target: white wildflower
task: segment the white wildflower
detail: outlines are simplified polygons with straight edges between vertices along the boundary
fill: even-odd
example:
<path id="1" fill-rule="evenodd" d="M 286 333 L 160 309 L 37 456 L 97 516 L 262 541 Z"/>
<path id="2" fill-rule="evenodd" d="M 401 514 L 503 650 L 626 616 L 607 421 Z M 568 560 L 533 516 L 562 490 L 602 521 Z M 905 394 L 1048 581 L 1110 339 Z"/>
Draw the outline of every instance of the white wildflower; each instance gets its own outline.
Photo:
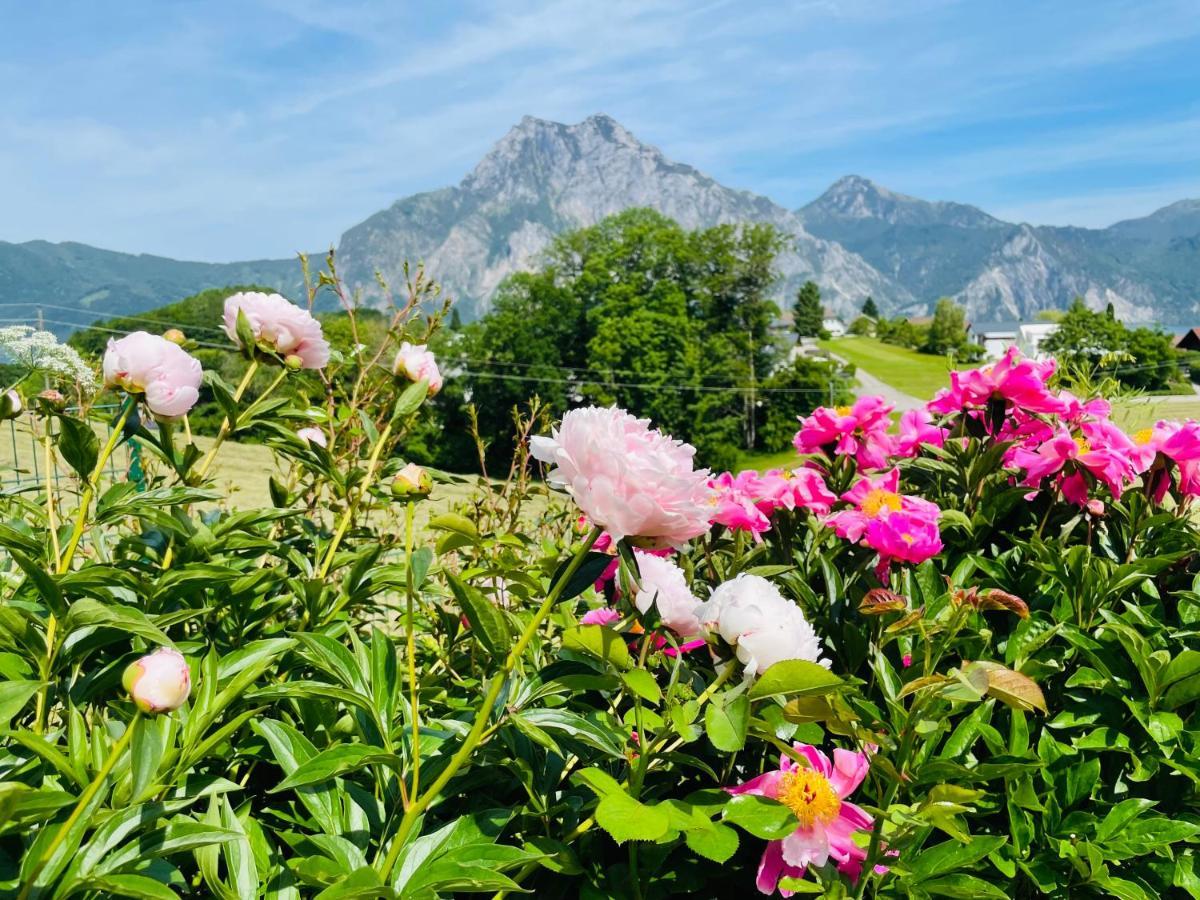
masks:
<path id="1" fill-rule="evenodd" d="M 75 383 L 85 392 L 95 391 L 96 381 L 94 371 L 73 348 L 59 342 L 51 332 L 36 330 L 28 326 L 10 326 L 0 328 L 0 355 L 18 365 L 26 367 L 32 372 L 40 372 Z"/>

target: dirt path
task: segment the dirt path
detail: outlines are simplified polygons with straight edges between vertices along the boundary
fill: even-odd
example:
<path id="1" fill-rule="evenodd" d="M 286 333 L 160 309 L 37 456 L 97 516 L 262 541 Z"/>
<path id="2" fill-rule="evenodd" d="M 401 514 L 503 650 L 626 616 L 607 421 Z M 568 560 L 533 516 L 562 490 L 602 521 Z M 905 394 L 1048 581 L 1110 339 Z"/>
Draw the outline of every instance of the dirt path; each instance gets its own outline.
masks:
<path id="1" fill-rule="evenodd" d="M 900 391 L 871 374 L 860 366 L 856 368 L 855 378 L 860 388 L 860 394 L 871 395 L 881 395 L 890 403 L 894 405 L 896 412 L 903 412 L 923 406 L 927 402 Z M 836 360 L 844 365 L 849 365 L 848 361 L 834 354 L 829 354 Z"/>

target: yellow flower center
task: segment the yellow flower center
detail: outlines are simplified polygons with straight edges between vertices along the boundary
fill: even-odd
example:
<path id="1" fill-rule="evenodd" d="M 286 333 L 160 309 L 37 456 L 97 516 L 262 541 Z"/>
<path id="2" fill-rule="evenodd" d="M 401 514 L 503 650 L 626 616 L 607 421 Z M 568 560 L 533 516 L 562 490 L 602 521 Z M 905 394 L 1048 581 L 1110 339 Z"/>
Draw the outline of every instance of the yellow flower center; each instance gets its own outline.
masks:
<path id="1" fill-rule="evenodd" d="M 861 511 L 870 518 L 874 518 L 880 515 L 884 510 L 897 511 L 901 510 L 901 498 L 897 493 L 879 488 L 870 491 L 864 498 L 861 504 Z"/>
<path id="2" fill-rule="evenodd" d="M 1089 442 L 1085 439 L 1081 437 L 1075 437 L 1074 439 L 1079 455 L 1090 453 L 1091 451 L 1091 447 Z"/>
<path id="3" fill-rule="evenodd" d="M 1146 445 L 1153 439 L 1153 428 L 1145 428 L 1136 432 L 1133 436 L 1133 440 L 1140 445 Z"/>
<path id="4" fill-rule="evenodd" d="M 834 821 L 840 812 L 841 801 L 825 776 L 812 769 L 799 769 L 786 773 L 782 778 L 777 799 L 794 813 L 802 828 L 811 828 L 816 822 L 826 825 Z"/>
<path id="5" fill-rule="evenodd" d="M 835 407 L 835 411 L 839 416 L 844 417 L 849 415 L 851 411 L 851 407 L 843 405 Z"/>

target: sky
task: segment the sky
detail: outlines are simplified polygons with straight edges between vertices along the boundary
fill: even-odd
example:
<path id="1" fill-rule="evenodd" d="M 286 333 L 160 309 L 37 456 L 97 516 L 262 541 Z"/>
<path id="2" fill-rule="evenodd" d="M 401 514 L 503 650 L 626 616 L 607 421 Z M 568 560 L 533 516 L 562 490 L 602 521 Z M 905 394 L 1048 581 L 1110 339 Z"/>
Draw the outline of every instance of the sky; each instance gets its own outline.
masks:
<path id="1" fill-rule="evenodd" d="M 729 0 L 544 0 L 481 2 L 394 0 L 205 0 L 25 3 L 0 0 L 4 29 L 0 101 L 0 240 L 74 240 L 116 250 L 215 261 L 285 257 L 334 245 L 343 231 L 403 196 L 456 183 L 524 114 L 570 123 L 604 112 L 677 161 L 690 163 L 728 186 L 759 192 L 788 207 L 801 207 L 846 173 L 861 174 L 904 194 L 972 203 L 1007 220 L 1098 227 L 1142 215 L 1183 197 L 1200 197 L 1200 1 L 842 0 L 748 3 Z"/>

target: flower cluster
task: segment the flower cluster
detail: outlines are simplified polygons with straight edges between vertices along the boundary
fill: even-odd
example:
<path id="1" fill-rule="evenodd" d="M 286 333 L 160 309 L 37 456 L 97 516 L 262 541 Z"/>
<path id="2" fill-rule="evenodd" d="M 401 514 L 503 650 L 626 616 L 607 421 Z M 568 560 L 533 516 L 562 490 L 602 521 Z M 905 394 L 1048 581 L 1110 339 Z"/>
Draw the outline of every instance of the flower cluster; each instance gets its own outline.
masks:
<path id="1" fill-rule="evenodd" d="M 850 407 L 820 407 L 801 422 L 801 427 L 794 439 L 795 448 L 802 453 L 826 452 L 830 456 L 836 455 L 853 457 L 861 470 L 885 468 L 889 458 L 896 450 L 896 440 L 889 434 L 890 414 L 894 407 L 879 396 L 863 396 Z"/>
<path id="2" fill-rule="evenodd" d="M 792 510 L 803 509 L 819 516 L 827 515 L 838 497 L 830 491 L 820 473 L 813 468 L 799 468 L 792 470 L 775 469 L 762 473 L 749 469 L 736 474 L 725 472 L 709 480 L 715 509 L 710 522 L 734 529 L 749 531 L 756 540 L 761 540 L 761 535 L 771 527 L 771 514 L 780 509 Z"/>
<path id="3" fill-rule="evenodd" d="M 937 522 L 941 511 L 936 504 L 918 497 L 899 494 L 899 470 L 895 467 L 882 476 L 861 478 L 840 498 L 851 506 L 830 516 L 826 521 L 839 536 L 856 543 L 861 541 L 879 554 L 879 571 L 884 572 L 892 560 L 916 564 L 934 556 L 943 549 Z"/>
<path id="4" fill-rule="evenodd" d="M 0 328 L 0 355 L 5 356 L 15 364 L 34 372 L 39 372 L 75 385 L 85 392 L 95 390 L 96 382 L 94 371 L 72 347 L 59 342 L 52 333 L 38 330 L 28 326 L 7 326 Z"/>

